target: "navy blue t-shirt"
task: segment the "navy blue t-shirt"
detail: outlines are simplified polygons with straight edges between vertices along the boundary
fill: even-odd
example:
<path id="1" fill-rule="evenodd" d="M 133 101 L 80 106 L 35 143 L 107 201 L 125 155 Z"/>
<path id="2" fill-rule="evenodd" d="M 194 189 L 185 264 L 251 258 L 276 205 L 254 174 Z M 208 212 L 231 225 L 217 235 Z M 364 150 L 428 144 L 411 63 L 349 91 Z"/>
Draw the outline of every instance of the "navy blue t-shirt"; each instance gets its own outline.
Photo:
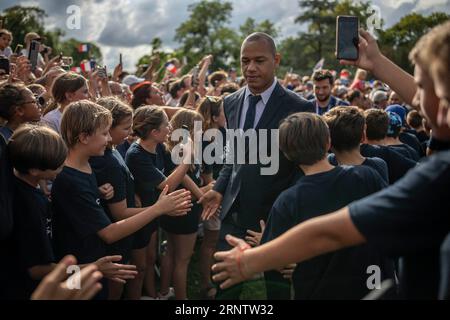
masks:
<path id="1" fill-rule="evenodd" d="M 14 199 L 13 203 L 14 215 L 13 243 L 15 248 L 14 253 L 15 258 L 14 263 L 21 278 L 16 277 L 17 285 L 13 289 L 16 293 L 15 298 L 22 299 L 29 299 L 32 293 L 40 282 L 32 279 L 28 271 L 31 267 L 51 264 L 55 262 L 51 241 L 52 235 L 52 215 L 49 201 L 42 191 L 15 177 L 14 182 Z"/>
<path id="2" fill-rule="evenodd" d="M 215 157 L 220 158 L 222 162 L 210 164 L 206 164 L 205 161 L 202 165 L 202 173 L 207 174 L 213 173 L 213 179 L 216 180 L 226 160 L 225 158 L 226 152 L 225 154 L 226 140 L 226 129 L 222 127 L 218 129 L 222 137 L 222 144 L 219 146 L 217 146 L 218 141 L 211 141 L 213 142 L 205 141 L 202 142 L 202 151 L 204 156 L 205 150 L 209 145 L 208 151 L 211 148 L 216 148 L 222 152 L 216 155 L 215 150 L 211 152 L 211 156 L 215 158 Z M 209 151 L 208 154 L 209 156 Z"/>
<path id="3" fill-rule="evenodd" d="M 384 146 L 370 145 L 366 144 L 362 144 L 360 148 L 361 155 L 365 157 L 377 157 L 383 159 L 386 163 L 388 167 L 389 181 L 390 185 L 394 183 L 403 177 L 410 169 L 414 168 L 417 164 L 416 162 L 406 158 L 396 151 L 388 147 Z"/>
<path id="4" fill-rule="evenodd" d="M 404 129 L 404 131 L 400 133 L 399 138 L 401 142 L 409 146 L 418 154 L 419 158 L 425 156 L 425 151 L 422 146 L 421 143 L 416 135 L 414 130 Z"/>
<path id="5" fill-rule="evenodd" d="M 131 145 L 128 140 L 125 140 L 125 141 L 116 147 L 116 149 L 122 157 L 124 160 L 126 156 L 126 154 L 128 150 Z"/>
<path id="6" fill-rule="evenodd" d="M 56 178 L 53 184 L 52 191 L 54 250 L 58 260 L 69 254 L 73 254 L 77 259 L 80 264 L 91 263 L 107 254 L 107 244 L 96 233 L 111 224 L 111 222 L 101 205 L 97 182 L 94 173 L 90 174 L 82 172 L 73 168 L 65 166 L 62 171 Z"/>
<path id="7" fill-rule="evenodd" d="M 156 148 L 156 153 L 152 153 L 147 151 L 139 144 L 135 142 L 130 147 L 126 155 L 126 163 L 134 177 L 135 181 L 135 189 L 141 200 L 143 207 L 151 206 L 157 201 L 159 194 L 159 190 L 157 190 L 157 186 L 166 179 L 165 173 L 172 171 L 172 167 L 169 168 L 171 161 L 167 161 L 169 156 L 163 144 L 158 144 Z"/>
<path id="8" fill-rule="evenodd" d="M 441 275 L 439 293 L 439 299 L 444 300 L 450 300 L 450 233 L 449 233 L 443 243 L 441 247 Z"/>
<path id="9" fill-rule="evenodd" d="M 111 221 L 117 221 L 110 212 L 108 204 L 120 202 L 126 200 L 127 208 L 134 208 L 135 206 L 134 179 L 124 160 L 118 151 L 113 149 L 107 148 L 103 156 L 99 157 L 91 157 L 89 161 L 92 168 L 95 174 L 98 186 L 100 186 L 110 182 L 114 189 L 114 194 L 112 198 L 108 200 L 101 200 L 101 203 L 106 213 Z M 124 261 L 128 260 L 131 248 L 132 238 L 133 234 L 112 244 L 108 249 L 108 254 L 122 254 Z"/>
<path id="10" fill-rule="evenodd" d="M 418 153 L 413 148 L 406 144 L 402 143 L 403 144 L 395 145 L 389 145 L 388 147 L 403 155 L 405 157 L 413 161 L 418 162 L 420 159 L 420 157 Z"/>
<path id="11" fill-rule="evenodd" d="M 367 166 L 372 168 L 377 171 L 386 183 L 390 183 L 389 182 L 388 168 L 386 163 L 383 159 L 375 157 L 371 157 L 373 158 L 365 158 L 364 162 L 361 165 Z M 335 154 L 329 154 L 328 159 L 329 163 L 335 166 L 339 165 L 336 158 Z"/>
<path id="12" fill-rule="evenodd" d="M 439 280 L 439 249 L 445 237 L 450 232 L 450 203 L 448 199 L 450 187 L 450 151 L 445 151 L 434 155 L 409 173 L 402 179 L 395 184 L 371 196 L 353 203 L 349 207 L 350 215 L 356 227 L 371 245 L 375 246 L 387 254 L 394 256 L 402 256 L 403 266 L 402 286 L 405 298 L 416 298 L 436 299 Z"/>
<path id="13" fill-rule="evenodd" d="M 339 166 L 327 172 L 301 177 L 295 185 L 282 193 L 272 207 L 263 237 L 263 243 L 272 240 L 298 224 L 309 219 L 332 212 L 345 206 L 353 201 L 364 197 L 385 188 L 387 184 L 374 169 L 364 166 Z M 293 279 L 296 299 L 361 299 L 368 291 L 366 284 L 367 276 L 367 267 L 371 265 L 384 265 L 385 261 L 378 253 L 367 246 L 363 245 L 338 251 L 320 256 L 298 264 L 294 272 Z M 382 271 L 390 274 L 393 270 L 387 270 L 382 267 Z"/>

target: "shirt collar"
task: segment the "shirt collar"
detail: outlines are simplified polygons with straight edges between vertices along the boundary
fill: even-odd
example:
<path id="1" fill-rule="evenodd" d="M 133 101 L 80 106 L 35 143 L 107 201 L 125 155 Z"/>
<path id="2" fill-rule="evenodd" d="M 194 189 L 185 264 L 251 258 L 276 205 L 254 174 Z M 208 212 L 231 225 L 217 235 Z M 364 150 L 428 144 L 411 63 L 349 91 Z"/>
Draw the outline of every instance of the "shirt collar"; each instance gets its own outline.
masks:
<path id="1" fill-rule="evenodd" d="M 276 86 L 277 82 L 277 78 L 275 77 L 273 82 L 271 86 L 263 92 L 260 94 L 263 104 L 266 105 Z M 249 96 L 253 94 L 248 87 L 249 86 L 246 86 L 245 93 L 245 99 L 248 99 L 248 95 Z"/>

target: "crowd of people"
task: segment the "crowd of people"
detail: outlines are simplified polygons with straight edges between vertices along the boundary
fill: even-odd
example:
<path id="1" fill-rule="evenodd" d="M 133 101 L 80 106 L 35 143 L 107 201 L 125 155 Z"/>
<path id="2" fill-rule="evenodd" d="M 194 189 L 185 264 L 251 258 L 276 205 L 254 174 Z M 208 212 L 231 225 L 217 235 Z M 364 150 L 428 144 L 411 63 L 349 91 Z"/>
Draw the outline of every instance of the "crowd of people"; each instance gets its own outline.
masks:
<path id="1" fill-rule="evenodd" d="M 260 32 L 249 35 L 241 46 L 241 75 L 234 69 L 210 71 L 214 56 L 206 55 L 188 72 L 176 57 L 166 62 L 162 80 L 157 69 L 158 59 L 131 75 L 119 62 L 111 74 L 105 74 L 103 67 L 77 73 L 64 67 L 61 55 L 54 55 L 37 33 L 26 34 L 23 51 L 10 49 L 13 34 L 5 29 L 0 30 L 0 55 L 9 62 L 8 70 L 0 69 L 0 185 L 0 236 L 2 252 L 8 261 L 0 267 L 6 283 L 1 288 L 1 299 L 145 299 L 149 300 L 188 299 L 188 272 L 194 251 L 198 249 L 201 299 L 238 299 L 244 284 L 264 272 L 267 299 L 361 299 L 370 292 L 368 266 L 378 266 L 381 280 L 392 279 L 393 286 L 384 299 L 450 299 L 450 218 L 446 198 L 449 188 L 450 108 L 450 22 L 431 29 L 416 45 L 409 56 L 415 65 L 414 78 L 381 54 L 375 38 L 361 29 L 358 61 L 341 61 L 342 70 L 320 69 L 302 77 L 291 72 L 279 79 L 274 76 L 281 59 L 271 36 Z M 257 164 L 220 161 L 200 164 L 191 161 L 196 152 L 195 137 L 214 128 L 224 139 L 203 138 L 202 150 L 218 145 L 219 158 L 226 160 L 227 129 L 279 129 L 279 147 L 280 167 L 276 175 L 264 176 L 258 171 L 265 164 L 259 159 Z M 32 41 L 38 41 L 42 50 L 33 69 L 27 55 Z M 171 137 L 176 128 L 187 130 L 187 144 Z M 65 272 L 70 265 L 82 272 L 78 278 Z M 174 152 L 184 160 L 178 164 L 174 159 Z M 82 285 L 73 289 L 77 278 Z M 195 124 L 201 122 L 201 133 Z"/>

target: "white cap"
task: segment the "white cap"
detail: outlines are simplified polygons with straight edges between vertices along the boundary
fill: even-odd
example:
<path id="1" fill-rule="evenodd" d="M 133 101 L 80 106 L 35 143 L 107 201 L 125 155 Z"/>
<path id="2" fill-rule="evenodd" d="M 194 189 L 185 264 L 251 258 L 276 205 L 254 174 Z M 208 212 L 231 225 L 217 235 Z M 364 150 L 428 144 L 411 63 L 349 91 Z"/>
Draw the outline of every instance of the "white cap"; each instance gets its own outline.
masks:
<path id="1" fill-rule="evenodd" d="M 122 81 L 122 83 L 127 85 L 129 86 L 133 86 L 131 85 L 137 84 L 146 80 L 144 78 L 140 78 L 134 75 L 126 75 Z"/>

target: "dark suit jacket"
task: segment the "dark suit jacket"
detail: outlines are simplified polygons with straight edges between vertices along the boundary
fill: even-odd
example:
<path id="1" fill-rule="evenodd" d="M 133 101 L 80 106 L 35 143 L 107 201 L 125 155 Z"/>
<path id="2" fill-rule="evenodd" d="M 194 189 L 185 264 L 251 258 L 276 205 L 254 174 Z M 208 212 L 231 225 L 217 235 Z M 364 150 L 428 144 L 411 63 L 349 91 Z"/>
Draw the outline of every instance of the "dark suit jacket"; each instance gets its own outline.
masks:
<path id="1" fill-rule="evenodd" d="M 279 171 L 274 175 L 261 175 L 260 169 L 265 166 L 259 163 L 255 164 L 235 164 L 225 164 L 219 175 L 215 185 L 214 190 L 219 192 L 224 196 L 222 204 L 221 217 L 222 221 L 226 216 L 239 193 L 240 204 L 236 219 L 239 227 L 254 230 L 259 230 L 259 219 L 267 220 L 269 212 L 274 202 L 280 193 L 291 185 L 299 170 L 294 164 L 286 159 L 280 150 L 276 150 L 279 154 Z M 277 84 L 255 129 L 278 129 L 280 122 L 291 114 L 299 112 L 315 112 L 314 106 L 293 92 L 285 89 L 279 84 Z M 228 129 L 238 129 L 240 116 L 244 100 L 245 87 L 224 98 L 224 109 L 227 120 Z M 270 132 L 266 135 L 270 138 Z M 270 147 L 270 141 L 266 144 Z"/>

